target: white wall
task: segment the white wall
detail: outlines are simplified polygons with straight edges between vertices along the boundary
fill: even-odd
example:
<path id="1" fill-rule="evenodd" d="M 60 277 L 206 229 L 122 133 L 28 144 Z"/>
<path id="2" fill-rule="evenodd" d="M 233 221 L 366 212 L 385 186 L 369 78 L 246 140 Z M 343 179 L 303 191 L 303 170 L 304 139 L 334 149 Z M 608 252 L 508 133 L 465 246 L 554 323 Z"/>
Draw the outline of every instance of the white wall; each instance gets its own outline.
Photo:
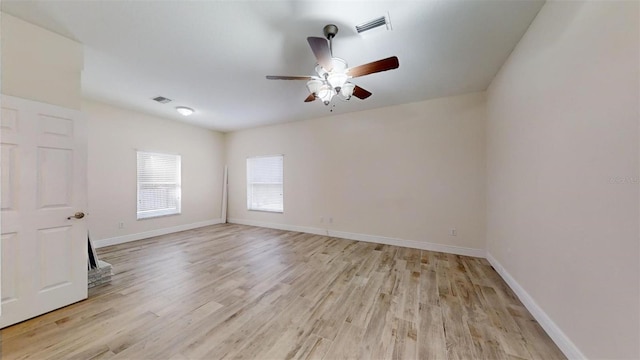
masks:
<path id="1" fill-rule="evenodd" d="M 484 249 L 485 167 L 484 145 L 485 105 L 484 92 L 469 95 L 439 99 L 366 111 L 233 132 L 226 135 L 227 162 L 229 166 L 229 218 L 235 221 L 288 228 L 301 227 L 305 230 L 326 229 L 349 233 L 416 241 L 413 245 L 431 243 L 475 249 Z M 271 154 L 284 154 L 284 215 L 246 210 L 246 157 Z M 458 236 L 448 236 L 451 228 L 457 228 Z M 328 224 L 327 217 L 333 217 L 333 223 Z"/>
<path id="2" fill-rule="evenodd" d="M 61 106 L 73 109 L 80 109 L 81 99 L 81 71 L 83 67 L 83 48 L 81 44 L 69 39 L 21 20 L 5 13 L 0 13 L 1 21 L 1 37 L 2 93 L 4 94 Z"/>
<path id="3" fill-rule="evenodd" d="M 575 355 L 582 354 L 591 359 L 640 358 L 640 312 L 639 185 L 639 39 L 638 2 L 572 1 L 549 1 L 542 9 L 521 41 L 488 89 L 487 162 L 487 250 L 551 319 L 565 337 L 564 349 Z"/>
<path id="4" fill-rule="evenodd" d="M 88 225 L 93 240 L 98 240 L 98 246 L 111 243 L 115 240 L 133 240 L 159 233 L 164 229 L 183 229 L 189 226 L 218 221 L 220 217 L 224 150 L 223 134 L 174 121 L 159 118 L 88 100 L 83 102 L 82 109 L 88 119 Z M 142 150 L 180 154 L 182 163 L 182 214 L 142 220 L 136 220 L 136 152 Z M 118 222 L 124 222 L 124 229 L 118 229 Z"/>

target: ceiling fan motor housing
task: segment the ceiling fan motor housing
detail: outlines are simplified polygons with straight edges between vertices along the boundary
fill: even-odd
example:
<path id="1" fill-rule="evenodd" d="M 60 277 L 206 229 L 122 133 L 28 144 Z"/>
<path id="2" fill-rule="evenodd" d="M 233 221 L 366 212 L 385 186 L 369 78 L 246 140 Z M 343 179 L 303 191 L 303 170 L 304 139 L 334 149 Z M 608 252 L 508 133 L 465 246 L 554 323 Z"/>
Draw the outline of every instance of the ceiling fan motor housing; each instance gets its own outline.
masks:
<path id="1" fill-rule="evenodd" d="M 323 32 L 325 36 L 328 40 L 331 40 L 338 32 L 338 28 L 336 25 L 332 24 L 328 24 L 323 28 Z"/>

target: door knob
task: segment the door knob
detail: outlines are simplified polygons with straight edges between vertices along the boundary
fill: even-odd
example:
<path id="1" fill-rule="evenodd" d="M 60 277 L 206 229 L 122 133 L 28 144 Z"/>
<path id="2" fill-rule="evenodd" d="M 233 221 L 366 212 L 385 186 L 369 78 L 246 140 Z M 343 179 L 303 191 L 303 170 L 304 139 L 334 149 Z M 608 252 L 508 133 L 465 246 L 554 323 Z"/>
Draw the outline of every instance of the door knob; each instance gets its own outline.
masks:
<path id="1" fill-rule="evenodd" d="M 86 215 L 82 212 L 76 212 L 73 216 L 69 216 L 67 219 L 69 220 L 73 218 L 77 219 L 81 219 Z"/>

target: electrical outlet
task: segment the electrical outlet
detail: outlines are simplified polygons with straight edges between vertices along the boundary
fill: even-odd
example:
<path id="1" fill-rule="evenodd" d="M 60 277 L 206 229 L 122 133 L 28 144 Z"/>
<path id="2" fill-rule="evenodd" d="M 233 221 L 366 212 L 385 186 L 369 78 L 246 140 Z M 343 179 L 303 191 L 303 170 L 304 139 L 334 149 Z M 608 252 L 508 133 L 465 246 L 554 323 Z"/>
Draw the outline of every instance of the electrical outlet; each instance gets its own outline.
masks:
<path id="1" fill-rule="evenodd" d="M 120 229 L 124 229 L 124 222 L 119 222 L 118 224 L 118 228 Z"/>
<path id="2" fill-rule="evenodd" d="M 457 236 L 457 230 L 454 228 L 453 227 L 450 231 L 450 236 Z"/>
<path id="3" fill-rule="evenodd" d="M 333 218 L 331 217 L 328 218 L 329 223 L 333 223 Z"/>

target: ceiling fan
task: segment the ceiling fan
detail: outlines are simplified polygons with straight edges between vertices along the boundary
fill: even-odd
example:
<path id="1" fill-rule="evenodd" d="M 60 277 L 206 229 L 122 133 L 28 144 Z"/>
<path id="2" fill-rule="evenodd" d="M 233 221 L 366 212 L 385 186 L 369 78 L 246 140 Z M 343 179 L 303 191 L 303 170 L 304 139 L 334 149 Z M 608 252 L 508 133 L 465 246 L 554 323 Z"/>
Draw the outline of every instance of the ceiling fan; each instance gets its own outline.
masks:
<path id="1" fill-rule="evenodd" d="M 332 49 L 332 40 L 338 32 L 338 26 L 330 24 L 324 27 L 323 31 L 326 38 L 316 37 L 308 37 L 307 40 L 317 60 L 315 71 L 317 75 L 309 76 L 265 76 L 270 80 L 307 80 L 307 88 L 310 93 L 304 101 L 309 102 L 319 99 L 326 105 L 330 104 L 334 96 L 346 101 L 350 100 L 352 96 L 362 99 L 368 98 L 372 93 L 350 82 L 350 79 L 379 72 L 395 69 L 399 67 L 399 62 L 396 56 L 387 58 L 350 68 L 345 60 L 333 56 Z"/>

